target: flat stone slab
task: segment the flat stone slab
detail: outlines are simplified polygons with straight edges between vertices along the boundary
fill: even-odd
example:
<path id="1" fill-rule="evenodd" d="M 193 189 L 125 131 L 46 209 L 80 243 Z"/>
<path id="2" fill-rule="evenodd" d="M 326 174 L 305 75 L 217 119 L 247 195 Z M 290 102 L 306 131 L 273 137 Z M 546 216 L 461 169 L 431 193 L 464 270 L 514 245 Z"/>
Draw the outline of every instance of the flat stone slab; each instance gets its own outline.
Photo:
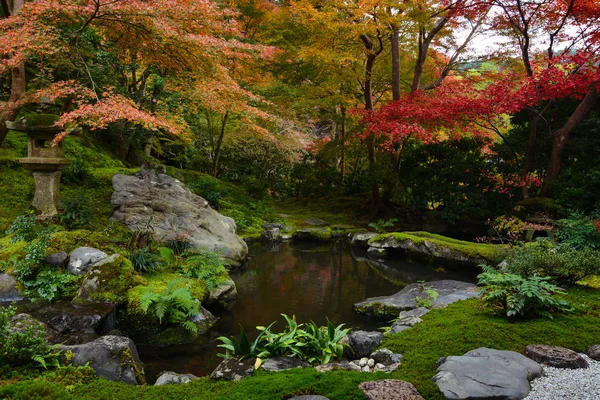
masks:
<path id="1" fill-rule="evenodd" d="M 211 379 L 220 379 L 238 381 L 254 373 L 254 369 L 255 359 L 250 359 L 240 360 L 237 358 L 229 358 L 222 361 L 211 374 Z"/>
<path id="2" fill-rule="evenodd" d="M 270 372 L 277 372 L 297 368 L 303 368 L 311 366 L 303 361 L 296 358 L 290 357 L 282 356 L 280 357 L 274 357 L 267 360 L 262 366 L 263 369 Z"/>
<path id="3" fill-rule="evenodd" d="M 410 383 L 401 380 L 387 379 L 386 380 L 382 380 L 363 382 L 359 384 L 359 388 L 364 394 L 367 400 L 424 400 L 415 387 L 415 386 Z"/>
<path id="4" fill-rule="evenodd" d="M 533 344 L 525 347 L 524 353 L 528 357 L 541 364 L 557 368 L 567 368 L 571 369 L 586 368 L 589 366 L 588 362 L 580 355 L 574 351 L 563 347 L 538 344 Z"/>
<path id="5" fill-rule="evenodd" d="M 354 305 L 354 309 L 358 312 L 364 314 L 377 317 L 391 319 L 397 317 L 401 311 L 412 310 L 417 308 L 417 298 L 428 298 L 426 290 L 433 289 L 438 293 L 438 297 L 432 302 L 432 307 L 443 307 L 460 300 L 479 297 L 477 286 L 473 284 L 465 282 L 452 280 L 440 280 L 424 283 L 426 284 L 416 283 L 410 284 L 394 295 L 369 298 Z"/>
<path id="6" fill-rule="evenodd" d="M 485 347 L 467 352 L 462 356 L 448 356 L 437 369 L 437 373 L 432 379 L 438 386 L 445 398 L 449 400 L 462 399 L 523 399 L 530 391 L 530 381 L 542 375 L 542 367 L 534 361 L 517 352 L 489 349 Z"/>

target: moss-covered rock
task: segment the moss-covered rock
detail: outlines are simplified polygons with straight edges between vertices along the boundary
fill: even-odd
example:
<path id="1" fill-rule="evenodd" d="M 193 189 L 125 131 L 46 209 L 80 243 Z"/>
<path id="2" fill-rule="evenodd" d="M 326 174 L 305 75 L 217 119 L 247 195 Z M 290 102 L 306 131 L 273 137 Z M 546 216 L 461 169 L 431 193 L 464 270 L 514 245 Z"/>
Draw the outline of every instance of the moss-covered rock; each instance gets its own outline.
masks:
<path id="1" fill-rule="evenodd" d="M 333 237 L 331 229 L 327 228 L 304 228 L 306 229 L 301 229 L 294 232 L 292 236 L 294 240 L 320 241 L 330 241 Z"/>
<path id="2" fill-rule="evenodd" d="M 468 242 L 426 232 L 396 232 L 378 235 L 369 240 L 369 254 L 375 258 L 388 256 L 390 251 L 399 250 L 405 251 L 411 253 L 423 255 L 436 259 L 473 264 L 477 264 L 495 262 L 502 258 L 508 250 L 509 246 Z"/>
<path id="3" fill-rule="evenodd" d="M 115 304 L 125 304 L 128 299 L 127 295 L 128 291 L 134 284 L 134 271 L 131 262 L 126 258 L 118 254 L 115 254 L 95 264 L 86 275 L 78 293 L 73 302 L 77 303 L 88 302 L 111 302 Z"/>

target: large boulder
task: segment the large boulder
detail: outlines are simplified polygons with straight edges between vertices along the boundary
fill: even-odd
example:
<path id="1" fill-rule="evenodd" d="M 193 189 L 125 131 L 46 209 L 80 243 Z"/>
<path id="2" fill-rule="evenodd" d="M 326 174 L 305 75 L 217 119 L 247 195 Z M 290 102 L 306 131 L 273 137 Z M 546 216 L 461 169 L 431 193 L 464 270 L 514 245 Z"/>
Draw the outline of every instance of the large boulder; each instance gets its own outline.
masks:
<path id="1" fill-rule="evenodd" d="M 18 283 L 15 277 L 6 273 L 0 273 L 0 302 L 5 302 L 18 301 L 24 298 L 23 294 L 18 288 Z"/>
<path id="2" fill-rule="evenodd" d="M 76 275 L 85 275 L 91 267 L 99 261 L 107 257 L 107 254 L 97 249 L 88 247 L 81 247 L 72 251 L 69 257 L 68 268 L 69 272 Z"/>
<path id="3" fill-rule="evenodd" d="M 132 230 L 143 229 L 151 222 L 155 237 L 162 239 L 170 239 L 184 233 L 195 248 L 219 252 L 230 265 L 237 266 L 245 259 L 248 251 L 247 245 L 236 233 L 235 221 L 220 214 L 211 208 L 206 200 L 194 194 L 179 180 L 143 167 L 140 172 L 134 175 L 124 175 L 118 174 L 113 177 L 113 185 L 114 191 L 111 198 L 111 203 L 114 212 L 111 219 L 125 224 Z"/>
<path id="4" fill-rule="evenodd" d="M 537 363 L 519 353 L 485 348 L 480 348 L 468 352 L 462 356 L 448 356 L 437 369 L 437 373 L 433 379 L 447 400 L 461 399 L 524 399 L 530 391 L 530 381 L 542 375 L 542 367 Z"/>
<path id="5" fill-rule="evenodd" d="M 127 292 L 134 284 L 134 271 L 131 262 L 126 258 L 118 254 L 114 254 L 101 260 L 90 267 L 81 285 L 77 295 L 73 301 L 74 303 L 95 302 L 111 302 L 115 304 L 123 304 L 127 302 Z"/>
<path id="6" fill-rule="evenodd" d="M 541 364 L 557 368 L 567 368 L 571 369 L 586 368 L 589 366 L 588 362 L 580 355 L 574 351 L 563 347 L 538 344 L 533 344 L 525 347 L 524 352 L 526 356 Z"/>
<path id="7" fill-rule="evenodd" d="M 348 336 L 348 342 L 349 348 L 347 348 L 345 352 L 351 354 L 345 354 L 351 358 L 359 358 L 368 357 L 373 351 L 376 348 L 380 345 L 383 339 L 383 333 L 375 331 L 364 331 L 357 330 L 349 332 Z"/>
<path id="8" fill-rule="evenodd" d="M 101 337 L 92 342 L 80 345 L 64 346 L 59 347 L 63 352 L 63 356 L 67 362 L 77 366 L 82 366 L 87 364 L 96 371 L 97 375 L 113 381 L 119 381 L 131 384 L 145 384 L 145 377 L 142 365 L 135 344 L 130 339 L 119 336 L 109 336 Z"/>
<path id="9" fill-rule="evenodd" d="M 218 379 L 238 381 L 254 373 L 254 369 L 255 359 L 250 359 L 240 360 L 239 358 L 233 357 L 234 358 L 229 358 L 222 361 L 211 374 L 211 379 Z"/>
<path id="10" fill-rule="evenodd" d="M 387 379 L 386 380 L 382 380 L 363 382 L 359 384 L 359 388 L 364 394 L 367 400 L 424 400 L 415 387 L 415 386 L 410 383 L 401 380 Z"/>
<path id="11" fill-rule="evenodd" d="M 479 297 L 478 291 L 476 285 L 466 282 L 451 280 L 442 280 L 424 283 L 426 284 L 416 283 L 410 284 L 394 295 L 377 297 L 367 299 L 354 305 L 355 310 L 360 313 L 381 318 L 391 319 L 397 317 L 401 311 L 410 310 L 417 308 L 417 298 L 426 299 L 430 299 L 433 307 L 443 307 L 456 301 L 475 297 Z M 429 290 L 435 290 L 438 295 L 435 300 L 426 292 Z"/>

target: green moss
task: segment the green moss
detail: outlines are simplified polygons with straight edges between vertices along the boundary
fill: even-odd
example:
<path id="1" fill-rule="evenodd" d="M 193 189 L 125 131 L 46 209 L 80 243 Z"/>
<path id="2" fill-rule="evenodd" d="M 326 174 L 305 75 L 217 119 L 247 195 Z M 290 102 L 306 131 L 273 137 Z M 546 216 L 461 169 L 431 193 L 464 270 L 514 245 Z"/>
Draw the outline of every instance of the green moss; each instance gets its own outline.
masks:
<path id="1" fill-rule="evenodd" d="M 77 303 L 88 301 L 107 302 L 111 302 L 115 304 L 126 304 L 128 301 L 128 290 L 133 286 L 134 280 L 134 271 L 131 262 L 126 258 L 122 256 L 118 256 L 114 260 L 101 262 L 102 264 L 88 272 L 86 279 L 95 277 L 97 286 L 95 290 L 87 292 L 84 298 L 75 298 L 72 302 Z"/>
<path id="2" fill-rule="evenodd" d="M 463 254 L 469 257 L 482 258 L 491 262 L 496 262 L 508 251 L 509 247 L 505 245 L 499 245 L 480 243 L 476 243 L 464 241 L 426 232 L 395 232 L 378 235 L 369 240 L 370 244 L 376 242 L 381 242 L 387 239 L 392 238 L 400 242 L 402 241 L 409 240 L 416 244 L 421 244 L 427 241 L 436 245 L 442 248 L 446 248 Z"/>
<path id="3" fill-rule="evenodd" d="M 62 251 L 69 253 L 79 247 L 93 247 L 108 253 L 117 253 L 123 251 L 122 247 L 126 242 L 129 237 L 130 233 L 129 229 L 120 223 L 109 223 L 105 229 L 97 231 L 84 229 L 71 231 L 60 231 L 53 234 L 48 252 L 51 253 Z"/>
<path id="4" fill-rule="evenodd" d="M 12 243 L 11 240 L 12 236 L 6 236 L 0 239 L 0 263 L 4 262 L 8 262 L 12 257 L 23 258 L 25 255 L 25 248 L 27 245 L 27 243 L 23 241 Z"/>
<path id="5" fill-rule="evenodd" d="M 140 369 L 134 358 L 130 348 L 128 347 L 122 347 L 122 348 L 111 351 L 111 356 L 116 358 L 120 361 L 122 369 L 130 368 L 133 369 L 134 373 L 139 384 L 146 385 L 146 380 L 144 370 Z"/>
<path id="6" fill-rule="evenodd" d="M 60 116 L 55 114 L 28 113 L 23 116 L 25 117 L 27 126 L 32 127 L 48 127 L 52 126 L 59 120 Z"/>
<path id="7" fill-rule="evenodd" d="M 298 230 L 293 233 L 292 237 L 297 240 L 307 240 L 320 241 L 324 242 L 332 240 L 332 233 L 331 229 L 327 228 L 308 228 L 304 229 Z"/>

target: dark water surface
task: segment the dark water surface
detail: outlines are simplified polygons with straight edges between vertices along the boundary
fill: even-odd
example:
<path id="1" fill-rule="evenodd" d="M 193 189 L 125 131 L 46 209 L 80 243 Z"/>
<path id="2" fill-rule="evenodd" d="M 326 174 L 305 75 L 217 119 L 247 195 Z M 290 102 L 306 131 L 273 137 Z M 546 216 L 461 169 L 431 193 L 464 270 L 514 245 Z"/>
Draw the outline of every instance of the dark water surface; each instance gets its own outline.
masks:
<path id="1" fill-rule="evenodd" d="M 381 326 L 377 321 L 369 321 L 353 311 L 353 304 L 369 297 L 395 294 L 407 283 L 444 279 L 454 279 L 475 282 L 476 268 L 464 268 L 457 270 L 450 270 L 434 264 L 425 265 L 404 260 L 395 260 L 381 263 L 368 260 L 365 253 L 340 244 L 283 243 L 276 249 L 267 249 L 258 244 L 250 245 L 250 258 L 246 269 L 232 276 L 237 286 L 238 298 L 229 310 L 210 310 L 220 319 L 208 333 L 191 344 L 166 348 L 138 347 L 149 381 L 153 382 L 160 372 L 168 370 L 183 373 L 191 373 L 198 376 L 209 374 L 222 359 L 216 356 L 222 349 L 216 347 L 220 342 L 215 338 L 239 333 L 239 324 L 248 332 L 256 334 L 255 326 L 269 324 L 275 320 L 280 321 L 272 328 L 276 331 L 283 329 L 285 323 L 280 314 L 296 315 L 298 322 L 314 321 L 319 324 L 325 324 L 328 317 L 334 324 L 345 323 L 348 327 L 373 330 Z"/>

